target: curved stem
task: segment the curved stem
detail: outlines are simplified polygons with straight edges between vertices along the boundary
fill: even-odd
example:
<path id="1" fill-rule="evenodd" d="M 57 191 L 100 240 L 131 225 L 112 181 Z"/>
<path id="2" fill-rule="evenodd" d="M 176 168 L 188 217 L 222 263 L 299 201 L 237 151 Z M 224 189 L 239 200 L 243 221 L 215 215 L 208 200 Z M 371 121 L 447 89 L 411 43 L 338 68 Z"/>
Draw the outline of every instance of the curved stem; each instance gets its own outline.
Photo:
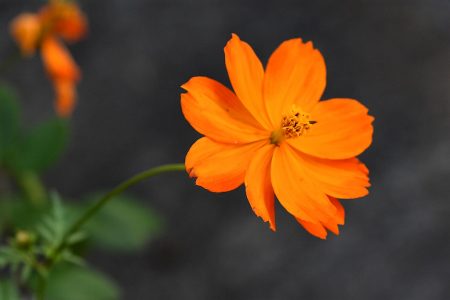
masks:
<path id="1" fill-rule="evenodd" d="M 106 194 L 96 202 L 89 208 L 85 212 L 69 229 L 64 235 L 59 244 L 55 249 L 50 255 L 50 265 L 54 262 L 58 256 L 64 249 L 70 236 L 77 231 L 88 221 L 107 203 L 116 196 L 120 194 L 130 187 L 144 180 L 157 175 L 168 172 L 179 171 L 185 171 L 185 164 L 168 164 L 149 169 L 138 174 L 123 182 L 117 186 L 112 190 Z"/>

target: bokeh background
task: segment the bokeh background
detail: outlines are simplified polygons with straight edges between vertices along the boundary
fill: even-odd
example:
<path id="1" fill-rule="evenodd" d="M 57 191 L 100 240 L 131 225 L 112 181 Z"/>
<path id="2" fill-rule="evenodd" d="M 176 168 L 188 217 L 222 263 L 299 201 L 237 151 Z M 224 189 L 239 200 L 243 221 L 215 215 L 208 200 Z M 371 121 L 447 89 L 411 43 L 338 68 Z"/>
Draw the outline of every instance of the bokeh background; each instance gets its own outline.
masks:
<path id="1" fill-rule="evenodd" d="M 370 168 L 372 184 L 370 195 L 364 199 L 343 202 L 347 211 L 346 224 L 337 238 L 331 234 L 325 242 L 309 235 L 278 205 L 277 214 L 278 231 L 274 233 L 252 212 L 242 189 L 224 194 L 209 193 L 198 187 L 184 174 L 170 174 L 141 184 L 130 191 L 166 218 L 166 231 L 137 254 L 94 252 L 88 258 L 93 266 L 106 272 L 122 286 L 124 299 L 450 299 L 450 2 L 446 0 L 384 0 L 380 1 L 334 0 L 309 1 L 169 0 L 124 0 L 93 1 L 85 0 L 80 2 L 90 19 L 90 35 L 83 41 L 69 48 L 83 70 L 83 80 L 79 86 L 79 103 L 72 119 L 72 141 L 60 164 L 47 172 L 45 182 L 65 195 L 74 199 L 93 190 L 107 189 L 138 171 L 163 163 L 183 161 L 186 151 L 199 136 L 183 118 L 179 104 L 180 85 L 196 74 L 209 76 L 229 85 L 224 64 L 223 47 L 233 31 L 250 44 L 264 62 L 283 40 L 294 37 L 311 40 L 326 58 L 328 83 L 324 98 L 347 97 L 359 99 L 376 118 L 373 146 L 361 157 Z M 0 76 L 20 91 L 26 121 L 31 124 L 52 116 L 53 92 L 38 57 L 20 62 Z M 8 21 L 24 10 L 35 11 L 44 1 L 0 0 L 0 57 L 4 57 L 15 48 L 8 34 Z"/>

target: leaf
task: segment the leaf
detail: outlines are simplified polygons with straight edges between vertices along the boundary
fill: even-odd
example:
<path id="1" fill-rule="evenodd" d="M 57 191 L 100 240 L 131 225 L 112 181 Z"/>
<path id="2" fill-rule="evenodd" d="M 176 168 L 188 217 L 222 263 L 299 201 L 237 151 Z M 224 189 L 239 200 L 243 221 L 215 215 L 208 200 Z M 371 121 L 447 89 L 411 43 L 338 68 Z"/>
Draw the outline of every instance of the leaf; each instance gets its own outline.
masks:
<path id="1" fill-rule="evenodd" d="M 14 146 L 14 144 L 19 133 L 19 105 L 16 100 L 16 97 L 14 93 L 11 89 L 4 85 L 0 85 L 0 163 L 5 160 L 5 156 L 9 153 Z"/>
<path id="2" fill-rule="evenodd" d="M 25 264 L 21 272 L 20 277 L 21 282 L 26 282 L 30 276 L 32 271 L 32 266 L 29 264 Z"/>
<path id="3" fill-rule="evenodd" d="M 68 239 L 67 240 L 67 244 L 69 245 L 73 245 L 81 242 L 85 240 L 86 240 L 87 236 L 85 232 L 79 231 L 78 231 L 71 235 L 70 235 Z"/>
<path id="4" fill-rule="evenodd" d="M 163 228 L 163 223 L 161 217 L 156 214 L 153 210 L 137 202 L 137 200 L 130 197 L 122 196 L 118 196 L 102 208 L 98 215 L 89 222 L 85 229 L 94 245 L 109 251 L 114 250 L 122 252 L 129 252 L 141 249 L 153 238 L 161 232 Z"/>
<path id="5" fill-rule="evenodd" d="M 10 163 L 15 170 L 28 171 L 42 171 L 46 169 L 60 157 L 67 143 L 69 130 L 67 120 L 55 118 L 42 123 L 32 130 L 28 134 L 23 137 L 17 150 L 11 158 Z"/>
<path id="6" fill-rule="evenodd" d="M 12 281 L 8 279 L 0 279 L 0 299 L 9 300 L 20 300 L 18 288 L 14 285 Z"/>
<path id="7" fill-rule="evenodd" d="M 68 226 L 70 219 L 67 215 L 65 207 L 64 207 L 60 197 L 56 192 L 52 192 L 50 196 L 51 198 L 51 210 L 42 220 L 36 227 L 37 232 L 44 240 L 49 246 L 54 246 L 59 244 L 63 237 Z"/>
<path id="8" fill-rule="evenodd" d="M 41 223 L 42 218 L 48 214 L 51 208 L 49 205 L 41 207 L 34 207 L 29 204 L 24 198 L 17 195 L 11 194 L 13 195 L 0 195 L 0 227 L 4 227 L 8 228 L 12 226 L 21 229 L 30 231 L 34 231 L 36 226 Z"/>
<path id="9" fill-rule="evenodd" d="M 81 300 L 112 300 L 119 299 L 119 290 L 115 283 L 101 273 L 88 269 L 77 267 L 60 267 L 51 272 L 49 277 L 47 295 L 47 300 Z"/>
<path id="10" fill-rule="evenodd" d="M 68 263 L 79 266 L 84 267 L 86 266 L 86 264 L 85 260 L 81 257 L 75 254 L 68 250 L 65 250 L 61 255 L 61 260 Z"/>
<path id="11" fill-rule="evenodd" d="M 11 264 L 11 265 L 15 264 L 19 264 L 24 261 L 23 260 L 23 256 L 21 252 L 17 249 L 7 246 L 9 247 L 4 247 L 0 248 L 0 256 L 3 263 L 7 264 Z"/>
<path id="12" fill-rule="evenodd" d="M 4 247 L 0 248 L 0 268 L 2 268 L 8 265 L 17 263 L 21 261 L 22 259 L 22 257 L 16 251 L 16 250 L 9 247 Z"/>

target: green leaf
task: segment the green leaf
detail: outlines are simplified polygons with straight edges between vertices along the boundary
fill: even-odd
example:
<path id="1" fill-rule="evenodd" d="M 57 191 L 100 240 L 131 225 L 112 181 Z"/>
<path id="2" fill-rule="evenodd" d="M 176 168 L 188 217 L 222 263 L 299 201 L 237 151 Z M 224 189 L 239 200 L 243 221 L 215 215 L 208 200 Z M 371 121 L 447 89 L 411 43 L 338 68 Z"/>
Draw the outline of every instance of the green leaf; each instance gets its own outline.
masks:
<path id="1" fill-rule="evenodd" d="M 92 270 L 76 267 L 60 267 L 51 272 L 49 277 L 47 295 L 46 300 L 81 300 L 112 300 L 119 299 L 119 290 L 115 283 L 101 273 Z"/>
<path id="2" fill-rule="evenodd" d="M 68 215 L 60 197 L 56 192 L 50 194 L 51 200 L 51 209 L 48 215 L 42 218 L 41 222 L 36 227 L 37 232 L 44 240 L 49 246 L 53 246 L 58 245 L 61 241 L 67 229 L 69 222 L 71 221 Z"/>
<path id="3" fill-rule="evenodd" d="M 87 236 L 85 232 L 79 231 L 76 232 L 68 237 L 67 242 L 68 245 L 73 245 L 81 242 L 85 240 L 86 240 Z"/>
<path id="4" fill-rule="evenodd" d="M 25 264 L 21 272 L 20 277 L 21 282 L 26 282 L 29 278 L 31 274 L 32 270 L 32 266 L 29 264 Z"/>
<path id="5" fill-rule="evenodd" d="M 118 196 L 105 206 L 87 225 L 85 229 L 95 246 L 110 251 L 130 252 L 142 249 L 148 242 L 162 231 L 163 227 L 162 219 L 151 209 L 141 204 L 135 199 L 125 196 Z"/>
<path id="6" fill-rule="evenodd" d="M 21 253 L 16 249 L 8 246 L 9 247 L 4 247 L 0 248 L 0 256 L 2 260 L 2 261 L 6 261 L 6 263 L 17 263 L 21 262 L 23 257 Z"/>
<path id="7" fill-rule="evenodd" d="M 12 224 L 16 228 L 33 231 L 36 225 L 40 223 L 42 217 L 49 213 L 49 206 L 36 208 L 32 206 L 23 198 L 17 195 L 0 195 L 0 227 L 11 227 Z"/>
<path id="8" fill-rule="evenodd" d="M 0 85 L 0 162 L 5 160 L 5 157 L 13 148 L 19 133 L 19 105 L 16 100 L 16 97 L 14 93 L 11 89 L 4 85 Z"/>
<path id="9" fill-rule="evenodd" d="M 55 118 L 42 123 L 33 129 L 23 138 L 17 151 L 14 156 L 10 159 L 12 166 L 15 170 L 28 171 L 42 171 L 49 167 L 53 163 L 61 156 L 62 152 L 65 148 L 68 138 L 68 125 L 67 120 Z"/>
<path id="10" fill-rule="evenodd" d="M 5 300 L 20 300 L 18 288 L 14 285 L 12 281 L 8 279 L 0 279 L 0 299 Z"/>
<path id="11" fill-rule="evenodd" d="M 86 264 L 85 260 L 81 257 L 75 254 L 68 250 L 65 250 L 61 255 L 61 260 L 68 263 L 79 266 L 84 267 L 86 266 Z"/>

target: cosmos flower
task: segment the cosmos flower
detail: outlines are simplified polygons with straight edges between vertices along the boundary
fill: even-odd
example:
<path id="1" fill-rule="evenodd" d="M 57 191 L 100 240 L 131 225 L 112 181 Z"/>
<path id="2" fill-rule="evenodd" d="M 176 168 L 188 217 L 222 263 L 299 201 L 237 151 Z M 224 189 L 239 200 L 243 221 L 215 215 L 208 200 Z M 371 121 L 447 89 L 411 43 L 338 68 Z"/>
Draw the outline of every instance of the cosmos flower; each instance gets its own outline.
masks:
<path id="1" fill-rule="evenodd" d="M 338 225 L 344 224 L 344 209 L 338 199 L 352 199 L 367 195 L 369 186 L 368 169 L 356 157 L 371 144 L 373 129 L 372 124 L 373 118 L 367 114 L 367 108 L 354 99 L 334 99 L 319 101 L 326 86 L 326 67 L 321 53 L 313 47 L 311 42 L 303 43 L 301 39 L 293 39 L 283 42 L 271 56 L 265 70 L 250 46 L 234 34 L 224 49 L 226 67 L 234 92 L 215 80 L 205 77 L 193 77 L 181 87 L 188 92 L 181 95 L 181 105 L 184 116 L 194 129 L 204 136 L 194 143 L 187 154 L 185 164 L 189 175 L 196 178 L 196 184 L 214 192 L 226 192 L 245 184 L 247 198 L 255 214 L 267 222 L 272 230 L 276 229 L 274 204 L 275 196 L 283 207 L 311 234 L 324 239 L 328 230 L 339 235 Z"/>
<path id="2" fill-rule="evenodd" d="M 87 21 L 85 16 L 75 3 L 61 0 L 52 0 L 37 13 L 23 13 L 17 16 L 11 23 L 11 34 L 17 43 L 23 56 L 32 56 L 39 47 L 41 50 L 41 54 L 44 66 L 53 84 L 56 96 L 55 107 L 58 114 L 63 117 L 67 117 L 72 113 L 76 98 L 76 83 L 81 79 L 81 72 L 61 40 L 69 42 L 75 42 L 84 37 L 87 31 Z"/>

